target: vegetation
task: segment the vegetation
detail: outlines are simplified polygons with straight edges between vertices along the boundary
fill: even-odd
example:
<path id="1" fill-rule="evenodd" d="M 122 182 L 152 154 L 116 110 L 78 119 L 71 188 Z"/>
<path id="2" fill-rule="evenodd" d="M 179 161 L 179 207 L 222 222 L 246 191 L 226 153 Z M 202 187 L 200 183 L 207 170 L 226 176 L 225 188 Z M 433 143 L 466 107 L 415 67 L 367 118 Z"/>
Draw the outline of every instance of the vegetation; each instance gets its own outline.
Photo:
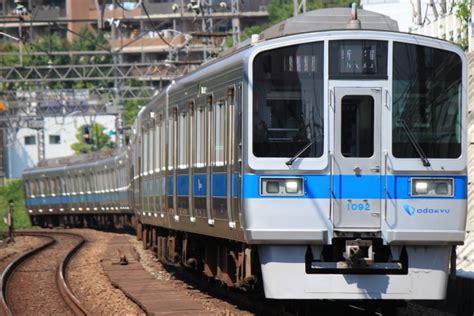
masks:
<path id="1" fill-rule="evenodd" d="M 469 45 L 469 41 L 468 26 L 471 21 L 471 12 L 472 0 L 459 0 L 452 5 L 457 6 L 456 16 L 461 22 L 461 27 L 458 31 L 458 33 L 464 33 L 464 38 L 460 40 L 459 45 L 463 50 L 467 50 Z"/>
<path id="2" fill-rule="evenodd" d="M 145 101 L 141 100 L 128 100 L 125 102 L 123 118 L 124 126 L 126 127 L 130 127 L 133 123 L 141 107 L 145 105 L 146 103 Z"/>
<path id="3" fill-rule="evenodd" d="M 27 228 L 31 227 L 30 221 L 25 209 L 24 195 L 23 182 L 21 179 L 14 179 L 8 181 L 6 185 L 0 187 L 0 235 L 3 237 L 7 233 L 8 229 L 4 222 L 3 218 L 6 216 L 8 208 L 8 201 L 13 198 L 14 204 L 14 211 L 13 215 L 14 225 L 15 229 L 20 228 Z"/>
<path id="4" fill-rule="evenodd" d="M 78 130 L 75 136 L 77 140 L 77 142 L 71 145 L 71 149 L 76 153 L 88 153 L 96 151 L 105 151 L 112 150 L 115 146 L 115 142 L 111 141 L 110 136 L 104 133 L 105 127 L 99 123 L 95 123 L 91 125 L 93 126 L 82 125 Z"/>

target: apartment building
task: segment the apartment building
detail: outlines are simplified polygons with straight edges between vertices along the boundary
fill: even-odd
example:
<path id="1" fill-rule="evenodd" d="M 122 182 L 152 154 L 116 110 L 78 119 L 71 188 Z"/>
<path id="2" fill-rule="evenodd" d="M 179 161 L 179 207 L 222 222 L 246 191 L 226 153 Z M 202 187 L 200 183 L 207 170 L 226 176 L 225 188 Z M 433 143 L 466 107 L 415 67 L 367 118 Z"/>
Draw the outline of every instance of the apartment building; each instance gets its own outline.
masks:
<path id="1" fill-rule="evenodd" d="M 175 61 L 188 61 L 193 63 L 212 56 L 222 46 L 225 36 L 250 26 L 264 23 L 268 18 L 267 6 L 271 0 L 244 1 L 240 0 L 142 0 L 140 7 L 134 4 L 138 1 L 116 0 L 0 0 L 0 31 L 15 37 L 20 37 L 20 32 L 27 32 L 30 39 L 46 35 L 51 32 L 55 32 L 71 40 L 77 37 L 76 33 L 85 27 L 102 29 L 109 32 L 110 46 L 121 54 L 121 62 L 154 62 L 169 59 L 171 52 Z M 22 4 L 29 12 L 18 19 L 18 4 Z"/>

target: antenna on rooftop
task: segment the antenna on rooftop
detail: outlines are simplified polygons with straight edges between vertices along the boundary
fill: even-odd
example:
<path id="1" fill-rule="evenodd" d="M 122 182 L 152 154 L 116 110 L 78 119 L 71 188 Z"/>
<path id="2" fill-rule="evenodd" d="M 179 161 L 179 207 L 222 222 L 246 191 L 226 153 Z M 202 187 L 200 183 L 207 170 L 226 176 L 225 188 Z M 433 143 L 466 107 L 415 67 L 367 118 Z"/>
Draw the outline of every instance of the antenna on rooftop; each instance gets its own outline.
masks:
<path id="1" fill-rule="evenodd" d="M 347 29 L 361 29 L 361 24 L 359 19 L 358 21 L 357 12 L 357 7 L 356 3 L 352 3 L 351 8 L 351 18 L 347 24 Z"/>

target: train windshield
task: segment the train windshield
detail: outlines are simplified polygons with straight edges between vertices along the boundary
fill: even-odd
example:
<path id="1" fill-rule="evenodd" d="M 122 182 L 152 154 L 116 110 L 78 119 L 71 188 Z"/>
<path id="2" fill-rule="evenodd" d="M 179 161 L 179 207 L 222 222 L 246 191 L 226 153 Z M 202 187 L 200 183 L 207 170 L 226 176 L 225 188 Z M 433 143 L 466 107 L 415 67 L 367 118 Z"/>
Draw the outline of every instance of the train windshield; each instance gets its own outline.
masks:
<path id="1" fill-rule="evenodd" d="M 418 158 L 419 154 L 416 149 L 408 134 L 412 135 L 415 143 L 419 146 L 428 158 L 458 158 L 461 154 L 461 117 L 462 95 L 461 90 L 462 80 L 462 62 L 460 57 L 455 53 L 433 48 L 403 43 L 394 43 L 393 54 L 393 115 L 392 120 L 393 156 L 400 158 Z"/>
<path id="2" fill-rule="evenodd" d="M 323 132 L 324 122 L 323 93 L 323 42 L 290 46 L 261 53 L 253 60 L 253 152 L 256 157 L 292 157 L 308 144 L 310 146 L 298 157 L 321 157 L 323 152 Z"/>

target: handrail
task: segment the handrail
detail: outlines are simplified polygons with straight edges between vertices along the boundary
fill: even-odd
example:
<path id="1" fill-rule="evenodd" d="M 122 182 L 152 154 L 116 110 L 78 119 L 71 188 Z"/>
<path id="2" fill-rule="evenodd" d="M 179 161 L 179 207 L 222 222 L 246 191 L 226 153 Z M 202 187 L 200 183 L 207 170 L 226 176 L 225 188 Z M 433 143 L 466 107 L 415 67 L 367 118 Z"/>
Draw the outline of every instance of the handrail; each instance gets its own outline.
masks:
<path id="1" fill-rule="evenodd" d="M 333 155 L 330 150 L 329 152 L 328 150 L 329 164 L 330 178 L 329 189 L 330 197 L 329 214 L 329 218 L 330 220 L 333 219 L 333 176 Z"/>
<path id="2" fill-rule="evenodd" d="M 387 217 L 388 199 L 388 153 L 385 149 L 384 154 L 384 191 L 385 199 L 384 216 L 384 220 L 387 221 Z"/>

